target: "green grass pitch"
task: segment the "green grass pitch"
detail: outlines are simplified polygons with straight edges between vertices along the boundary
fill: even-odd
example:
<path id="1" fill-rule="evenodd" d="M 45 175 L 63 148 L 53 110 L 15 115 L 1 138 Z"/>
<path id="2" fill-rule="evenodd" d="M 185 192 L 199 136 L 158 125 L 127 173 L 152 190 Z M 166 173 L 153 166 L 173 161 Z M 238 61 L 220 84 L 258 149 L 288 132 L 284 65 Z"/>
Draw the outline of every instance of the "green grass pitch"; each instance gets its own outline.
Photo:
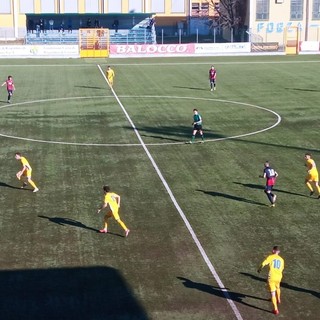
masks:
<path id="1" fill-rule="evenodd" d="M 319 224 L 320 200 L 310 196 L 305 184 L 304 153 L 309 151 L 320 168 L 319 130 L 320 56 L 275 56 L 144 59 L 22 60 L 0 60 L 0 69 L 3 82 L 9 74 L 13 76 L 16 88 L 11 105 L 7 104 L 7 93 L 4 86 L 0 88 L 0 162 L 2 170 L 0 181 L 0 236 L 1 246 L 0 269 L 0 319 L 101 319 L 254 320 L 274 319 L 265 282 L 267 270 L 259 274 L 255 270 L 274 245 L 280 245 L 286 264 L 282 286 L 282 301 L 278 318 L 292 320 L 317 319 L 320 313 L 319 274 L 320 265 Z M 121 196 L 121 217 L 131 230 L 128 238 L 123 238 L 123 231 L 115 221 L 110 221 L 108 234 L 98 234 L 104 216 L 95 212 L 102 201 L 102 187 L 106 183 Z M 13 158 L 17 150 L 26 156 L 33 167 L 33 178 L 40 188 L 38 193 L 22 190 L 15 176 L 21 165 Z M 267 159 L 279 174 L 275 190 L 278 197 L 276 207 L 270 209 L 263 189 L 265 181 L 258 178 Z M 204 120 L 205 143 L 189 145 L 193 109 L 197 107 Z M 101 72 L 110 63 L 116 74 L 113 94 Z M 217 70 L 217 91 L 210 92 L 207 73 L 213 63 Z"/>

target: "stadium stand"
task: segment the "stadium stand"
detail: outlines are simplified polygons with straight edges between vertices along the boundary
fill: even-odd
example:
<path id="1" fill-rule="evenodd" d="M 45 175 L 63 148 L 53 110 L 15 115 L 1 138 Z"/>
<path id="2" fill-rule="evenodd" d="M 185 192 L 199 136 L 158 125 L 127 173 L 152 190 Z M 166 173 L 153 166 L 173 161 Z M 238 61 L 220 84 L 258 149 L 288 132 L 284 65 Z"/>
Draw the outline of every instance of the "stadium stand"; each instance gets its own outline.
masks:
<path id="1" fill-rule="evenodd" d="M 27 33 L 25 39 L 25 44 L 77 44 L 79 41 L 79 29 L 87 27 L 90 28 L 108 28 L 110 31 L 110 44 L 156 44 L 156 39 L 155 20 L 152 14 L 138 14 L 100 15 L 92 15 L 84 14 L 64 16 L 65 15 L 27 15 Z"/>

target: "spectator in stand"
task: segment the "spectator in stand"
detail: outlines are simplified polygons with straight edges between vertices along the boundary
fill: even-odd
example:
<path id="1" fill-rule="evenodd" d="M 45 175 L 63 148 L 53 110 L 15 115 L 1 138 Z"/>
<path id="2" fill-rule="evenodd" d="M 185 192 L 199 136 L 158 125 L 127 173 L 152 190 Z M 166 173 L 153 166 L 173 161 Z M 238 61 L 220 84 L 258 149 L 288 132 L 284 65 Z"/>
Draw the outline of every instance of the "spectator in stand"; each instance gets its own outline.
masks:
<path id="1" fill-rule="evenodd" d="M 87 28 L 91 28 L 91 23 L 92 25 L 91 18 L 88 18 L 87 21 Z"/>
<path id="2" fill-rule="evenodd" d="M 116 19 L 115 19 L 112 25 L 112 26 L 115 30 L 116 34 L 118 31 L 119 25 L 119 21 Z"/>
<path id="3" fill-rule="evenodd" d="M 68 33 L 72 33 L 72 28 L 73 30 L 72 24 L 72 20 L 70 17 L 68 20 Z"/>
<path id="4" fill-rule="evenodd" d="M 40 32 L 44 33 L 44 22 L 43 18 L 40 18 L 39 23 L 40 28 Z"/>
<path id="5" fill-rule="evenodd" d="M 29 33 L 33 33 L 34 29 L 34 21 L 31 19 L 29 19 L 28 22 L 28 31 Z"/>
<path id="6" fill-rule="evenodd" d="M 96 18 L 94 21 L 94 28 L 100 28 L 100 23 L 98 19 Z"/>
<path id="7" fill-rule="evenodd" d="M 49 30 L 52 31 L 54 30 L 54 20 L 51 18 L 49 21 Z"/>

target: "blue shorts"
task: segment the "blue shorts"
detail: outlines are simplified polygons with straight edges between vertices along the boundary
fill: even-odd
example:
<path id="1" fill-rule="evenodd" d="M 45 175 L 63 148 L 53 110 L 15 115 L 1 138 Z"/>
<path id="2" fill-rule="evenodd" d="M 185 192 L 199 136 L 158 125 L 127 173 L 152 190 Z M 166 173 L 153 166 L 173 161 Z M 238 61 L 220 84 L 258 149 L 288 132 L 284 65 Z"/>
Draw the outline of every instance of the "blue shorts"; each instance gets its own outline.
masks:
<path id="1" fill-rule="evenodd" d="M 265 187 L 265 191 L 272 191 L 273 187 L 273 185 L 266 185 Z"/>

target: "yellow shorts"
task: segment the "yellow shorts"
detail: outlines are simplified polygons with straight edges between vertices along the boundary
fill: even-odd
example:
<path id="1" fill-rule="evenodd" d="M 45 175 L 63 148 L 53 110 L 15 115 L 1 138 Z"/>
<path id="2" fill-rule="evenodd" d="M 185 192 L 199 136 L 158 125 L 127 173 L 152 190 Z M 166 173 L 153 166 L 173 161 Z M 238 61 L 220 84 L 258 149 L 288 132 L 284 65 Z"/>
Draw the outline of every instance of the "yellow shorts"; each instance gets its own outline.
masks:
<path id="1" fill-rule="evenodd" d="M 312 172 L 307 174 L 306 179 L 306 181 L 310 181 L 317 182 L 319 181 L 319 176 L 317 170 L 315 173 L 314 171 Z"/>
<path id="2" fill-rule="evenodd" d="M 116 221 L 119 220 L 120 220 L 120 216 L 119 215 L 118 210 L 114 212 L 110 211 L 107 212 L 105 218 L 109 218 L 113 217 Z"/>
<path id="3" fill-rule="evenodd" d="M 32 171 L 33 170 L 27 170 L 29 169 L 25 170 L 22 175 L 22 176 L 27 177 L 31 177 Z"/>
<path id="4" fill-rule="evenodd" d="M 280 288 L 280 284 L 281 280 L 268 280 L 268 285 L 270 292 L 272 292 L 276 291 L 276 289 Z"/>

